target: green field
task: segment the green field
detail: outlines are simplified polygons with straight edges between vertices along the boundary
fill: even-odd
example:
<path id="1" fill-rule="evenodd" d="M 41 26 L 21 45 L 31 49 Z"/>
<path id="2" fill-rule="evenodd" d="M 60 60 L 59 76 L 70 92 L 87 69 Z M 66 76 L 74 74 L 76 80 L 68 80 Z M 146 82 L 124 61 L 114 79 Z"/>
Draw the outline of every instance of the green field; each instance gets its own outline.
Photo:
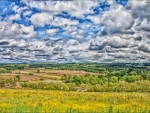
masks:
<path id="1" fill-rule="evenodd" d="M 57 113 L 61 112 L 70 113 L 88 113 L 86 112 L 93 113 L 150 113 L 150 93 L 117 93 L 105 92 L 101 93 L 83 92 L 74 92 L 54 91 L 33 90 L 17 90 L 5 89 L 1 89 L 0 92 L 0 112 L 3 113 L 23 113 L 27 112 L 32 113 L 51 113 L 49 112 Z"/>

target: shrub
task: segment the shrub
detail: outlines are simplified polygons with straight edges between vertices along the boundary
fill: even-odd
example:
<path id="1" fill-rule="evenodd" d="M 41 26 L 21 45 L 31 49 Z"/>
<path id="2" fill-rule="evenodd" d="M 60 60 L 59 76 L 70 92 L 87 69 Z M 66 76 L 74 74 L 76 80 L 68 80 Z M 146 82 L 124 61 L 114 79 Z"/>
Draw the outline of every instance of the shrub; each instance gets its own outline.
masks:
<path id="1" fill-rule="evenodd" d="M 19 82 L 20 80 L 20 75 L 19 75 L 14 76 L 18 79 Z"/>
<path id="2" fill-rule="evenodd" d="M 34 74 L 30 72 L 29 74 L 28 72 L 28 75 L 32 75 Z"/>

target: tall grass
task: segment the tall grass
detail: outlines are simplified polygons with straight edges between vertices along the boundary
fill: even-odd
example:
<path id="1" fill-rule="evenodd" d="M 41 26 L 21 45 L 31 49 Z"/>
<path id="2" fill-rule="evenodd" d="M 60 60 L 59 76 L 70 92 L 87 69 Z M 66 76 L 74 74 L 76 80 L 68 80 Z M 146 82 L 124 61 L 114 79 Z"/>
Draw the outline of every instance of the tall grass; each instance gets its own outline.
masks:
<path id="1" fill-rule="evenodd" d="M 32 113 L 49 113 L 51 112 L 56 113 L 60 112 L 71 113 L 78 113 L 83 112 L 88 113 L 86 112 L 93 113 L 150 113 L 150 93 L 100 93 L 96 93 L 82 92 L 84 93 L 78 92 L 70 92 L 52 91 L 48 91 L 28 90 L 5 90 L 1 89 L 0 92 L 0 112 L 3 113 L 23 113 L 27 112 Z"/>

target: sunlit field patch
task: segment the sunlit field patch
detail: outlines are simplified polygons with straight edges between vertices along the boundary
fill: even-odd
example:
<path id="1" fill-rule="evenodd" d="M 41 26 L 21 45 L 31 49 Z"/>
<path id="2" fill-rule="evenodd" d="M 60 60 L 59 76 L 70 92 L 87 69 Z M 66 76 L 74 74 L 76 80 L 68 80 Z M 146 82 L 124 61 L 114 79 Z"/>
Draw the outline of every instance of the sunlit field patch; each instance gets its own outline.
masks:
<path id="1" fill-rule="evenodd" d="M 139 113 L 149 113 L 150 111 L 150 94 L 148 93 L 99 93 L 79 92 L 73 92 L 53 91 L 32 90 L 6 90 L 1 89 L 0 92 L 0 112 L 6 113 L 7 112 L 12 113 L 12 112 L 16 113 L 17 112 L 21 113 L 28 112 L 36 113 L 37 112 L 41 113 L 42 112 L 46 113 L 53 112 L 66 112 L 70 113 L 85 112 L 107 113 L 117 112 L 120 113 L 134 113 L 132 112 Z"/>

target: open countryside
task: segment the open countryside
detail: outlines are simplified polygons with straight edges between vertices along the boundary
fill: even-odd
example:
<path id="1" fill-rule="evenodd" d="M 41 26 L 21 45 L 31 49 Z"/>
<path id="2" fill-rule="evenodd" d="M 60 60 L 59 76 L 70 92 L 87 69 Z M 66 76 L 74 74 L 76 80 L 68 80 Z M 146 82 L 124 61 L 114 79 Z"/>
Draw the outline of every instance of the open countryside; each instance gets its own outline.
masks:
<path id="1" fill-rule="evenodd" d="M 69 64 L 0 64 L 0 87 L 1 85 L 0 94 L 1 98 L 0 103 L 0 110 L 3 112 L 22 112 L 20 113 L 28 112 L 32 112 L 36 113 L 45 112 L 47 113 L 52 112 L 77 113 L 83 112 L 106 113 L 111 113 L 115 112 L 120 113 L 125 113 L 129 112 L 134 113 L 134 112 L 141 113 L 150 113 L 150 75 L 149 64 L 125 64 L 127 63 L 119 64 L 105 64 L 85 63 L 75 64 L 77 63 Z"/>
<path id="2" fill-rule="evenodd" d="M 150 113 L 150 0 L 0 0 L 0 113 Z"/>

